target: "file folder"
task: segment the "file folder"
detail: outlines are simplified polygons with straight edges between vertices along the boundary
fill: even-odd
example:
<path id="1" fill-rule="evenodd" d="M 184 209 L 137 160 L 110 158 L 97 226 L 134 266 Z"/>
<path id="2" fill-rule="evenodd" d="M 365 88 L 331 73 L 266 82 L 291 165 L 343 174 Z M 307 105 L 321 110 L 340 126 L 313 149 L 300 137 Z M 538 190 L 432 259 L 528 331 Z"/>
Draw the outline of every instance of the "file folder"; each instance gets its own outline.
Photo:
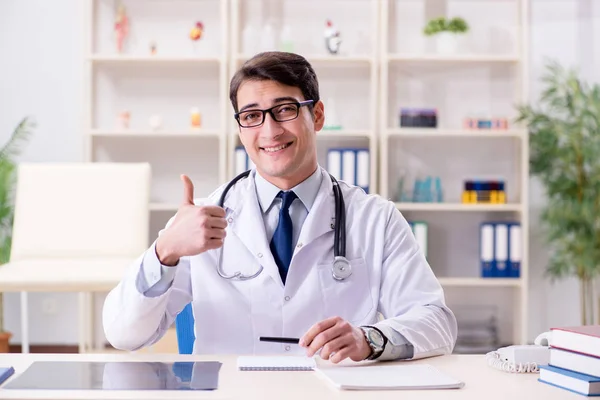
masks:
<path id="1" fill-rule="evenodd" d="M 520 278 L 520 269 L 522 257 L 522 230 L 519 222 L 509 224 L 508 232 L 509 231 L 508 238 L 509 236 L 508 245 L 508 257 L 507 276 L 513 278 Z"/>
<path id="2" fill-rule="evenodd" d="M 423 252 L 427 259 L 428 253 L 428 224 L 423 221 L 406 221 L 408 222 L 414 237 L 419 247 Z"/>
<path id="3" fill-rule="evenodd" d="M 247 170 L 246 165 L 246 159 L 247 157 L 245 149 L 243 146 L 240 146 L 235 148 L 235 175 L 238 175 L 243 172 Z"/>
<path id="4" fill-rule="evenodd" d="M 342 170 L 342 161 L 341 154 L 340 150 L 336 149 L 329 149 L 327 156 L 327 169 L 330 174 L 336 179 L 341 180 Z"/>
<path id="5" fill-rule="evenodd" d="M 356 152 L 352 149 L 346 149 L 342 151 L 342 175 L 341 179 L 351 185 L 356 185 Z"/>
<path id="6" fill-rule="evenodd" d="M 416 221 L 414 224 L 414 234 L 416 239 L 419 246 L 426 258 L 427 258 L 428 254 L 428 226 L 426 222 Z"/>
<path id="7" fill-rule="evenodd" d="M 495 242 L 494 238 L 495 234 L 494 224 L 490 223 L 482 223 L 480 227 L 480 251 L 481 273 L 482 277 L 493 277 L 494 263 L 494 246 Z"/>
<path id="8" fill-rule="evenodd" d="M 250 158 L 247 153 L 243 146 L 239 146 L 235 148 L 235 175 L 239 174 L 255 167 L 255 165 Z"/>
<path id="9" fill-rule="evenodd" d="M 492 272 L 492 276 L 497 277 L 508 277 L 508 243 L 509 239 L 508 224 L 504 223 L 495 223 L 495 238 L 494 236 L 495 243 L 494 248 L 495 260 Z"/>
<path id="10" fill-rule="evenodd" d="M 369 193 L 370 169 L 370 160 L 369 153 L 368 149 L 358 149 L 356 153 L 356 185 L 360 187 L 367 193 Z"/>

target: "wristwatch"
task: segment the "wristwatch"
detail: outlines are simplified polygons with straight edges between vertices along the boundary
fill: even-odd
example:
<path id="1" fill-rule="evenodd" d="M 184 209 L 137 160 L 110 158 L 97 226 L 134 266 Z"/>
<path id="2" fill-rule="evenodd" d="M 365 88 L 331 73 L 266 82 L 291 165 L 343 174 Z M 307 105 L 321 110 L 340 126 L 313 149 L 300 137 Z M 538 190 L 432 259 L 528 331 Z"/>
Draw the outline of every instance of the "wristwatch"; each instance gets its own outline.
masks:
<path id="1" fill-rule="evenodd" d="M 383 352 L 388 340 L 384 334 L 377 328 L 372 326 L 360 326 L 360 329 L 364 332 L 365 338 L 371 349 L 371 354 L 365 360 L 374 360 L 378 358 Z"/>

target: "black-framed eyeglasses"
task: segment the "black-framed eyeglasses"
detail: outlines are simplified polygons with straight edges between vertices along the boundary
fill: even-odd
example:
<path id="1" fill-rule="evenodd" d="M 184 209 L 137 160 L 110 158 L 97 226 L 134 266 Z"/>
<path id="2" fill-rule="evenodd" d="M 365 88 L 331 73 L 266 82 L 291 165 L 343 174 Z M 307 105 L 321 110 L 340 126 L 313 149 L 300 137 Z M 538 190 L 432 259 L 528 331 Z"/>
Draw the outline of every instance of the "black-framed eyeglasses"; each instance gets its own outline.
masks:
<path id="1" fill-rule="evenodd" d="M 256 109 L 246 110 L 233 114 L 240 127 L 249 128 L 259 126 L 263 124 L 267 113 L 269 113 L 273 119 L 278 122 L 284 122 L 293 120 L 297 118 L 299 114 L 300 107 L 312 104 L 314 100 L 308 100 L 300 102 L 291 102 L 279 104 L 266 110 Z"/>

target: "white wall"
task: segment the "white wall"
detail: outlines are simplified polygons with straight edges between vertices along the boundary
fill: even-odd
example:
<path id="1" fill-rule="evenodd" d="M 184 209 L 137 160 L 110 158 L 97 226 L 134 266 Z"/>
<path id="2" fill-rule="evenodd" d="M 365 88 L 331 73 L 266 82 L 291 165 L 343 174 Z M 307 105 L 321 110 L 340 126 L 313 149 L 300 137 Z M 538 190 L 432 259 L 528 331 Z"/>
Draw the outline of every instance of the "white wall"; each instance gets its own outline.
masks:
<path id="1" fill-rule="evenodd" d="M 79 0 L 48 1 L 44 0 L 1 0 L 0 5 L 0 142 L 5 143 L 16 124 L 26 115 L 35 116 L 38 126 L 21 159 L 25 161 L 79 161 L 83 159 L 83 152 L 80 127 L 83 53 L 81 40 L 83 29 L 81 15 L 83 2 Z M 70 294 L 31 294 L 30 299 L 30 340 L 35 343 L 77 344 L 77 296 Z M 19 294 L 7 294 L 5 304 L 6 328 L 15 334 L 13 343 L 20 343 Z M 59 311 L 56 315 L 46 315 L 40 312 L 42 303 L 45 298 L 53 299 Z"/>
<path id="2" fill-rule="evenodd" d="M 82 0 L 49 1 L 45 0 L 0 0 L 0 141 L 4 143 L 15 124 L 25 115 L 34 115 L 39 125 L 22 158 L 23 161 L 78 161 L 83 159 L 83 150 L 80 132 L 82 77 Z M 593 66 L 600 60 L 600 5 L 588 0 L 532 0 L 530 41 L 532 82 L 531 89 L 532 98 L 539 94 L 539 84 L 534 81 L 543 71 L 544 57 L 554 57 L 566 64 L 581 64 L 585 76 L 600 81 L 600 71 Z M 578 287 L 575 281 L 565 281 L 552 285 L 542 277 L 547 257 L 547 251 L 541 235 L 538 217 L 544 202 L 543 188 L 533 179 L 530 186 L 531 229 L 530 234 L 531 295 L 530 300 L 530 338 L 552 326 L 579 323 Z M 72 294 L 32 294 L 30 298 L 31 342 L 36 343 L 73 344 L 77 343 L 77 297 Z M 19 295 L 7 294 L 5 308 L 6 326 L 14 335 L 13 343 L 20 343 Z M 55 316 L 41 313 L 42 304 L 49 299 L 56 302 L 59 311 Z M 97 334 L 102 335 L 99 327 Z"/>

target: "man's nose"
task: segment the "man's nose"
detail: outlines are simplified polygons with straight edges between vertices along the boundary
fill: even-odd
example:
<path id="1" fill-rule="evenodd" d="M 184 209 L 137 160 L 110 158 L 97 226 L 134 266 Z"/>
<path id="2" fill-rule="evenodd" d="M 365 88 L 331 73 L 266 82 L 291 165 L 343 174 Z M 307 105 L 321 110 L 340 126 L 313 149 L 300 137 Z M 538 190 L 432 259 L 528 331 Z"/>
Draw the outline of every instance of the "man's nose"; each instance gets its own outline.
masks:
<path id="1" fill-rule="evenodd" d="M 261 131 L 262 135 L 268 137 L 275 137 L 280 135 L 283 133 L 283 129 L 280 123 L 275 120 L 270 113 L 266 113 L 265 118 Z"/>

